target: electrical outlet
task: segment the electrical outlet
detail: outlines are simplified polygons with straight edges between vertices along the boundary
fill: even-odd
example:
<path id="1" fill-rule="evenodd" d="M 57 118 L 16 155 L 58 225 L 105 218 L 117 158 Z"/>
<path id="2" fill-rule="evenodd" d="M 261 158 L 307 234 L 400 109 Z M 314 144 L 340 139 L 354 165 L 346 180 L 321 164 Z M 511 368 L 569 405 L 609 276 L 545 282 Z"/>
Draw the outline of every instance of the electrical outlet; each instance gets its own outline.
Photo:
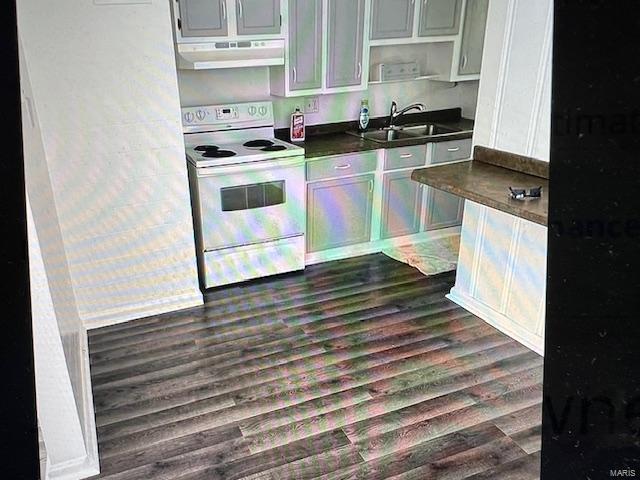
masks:
<path id="1" fill-rule="evenodd" d="M 316 96 L 312 97 L 307 97 L 305 100 L 305 105 L 304 112 L 307 113 L 315 113 L 319 112 L 319 98 Z"/>

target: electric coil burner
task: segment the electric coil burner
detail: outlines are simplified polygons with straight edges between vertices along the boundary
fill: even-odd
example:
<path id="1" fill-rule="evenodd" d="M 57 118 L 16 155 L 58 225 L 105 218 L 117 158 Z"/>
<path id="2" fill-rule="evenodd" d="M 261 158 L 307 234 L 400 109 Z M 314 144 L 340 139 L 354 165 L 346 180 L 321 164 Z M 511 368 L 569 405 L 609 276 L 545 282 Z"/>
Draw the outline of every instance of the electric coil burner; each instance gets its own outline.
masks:
<path id="1" fill-rule="evenodd" d="M 194 150 L 200 152 L 204 152 L 217 150 L 220 148 L 216 145 L 201 145 L 194 147 Z"/>
<path id="2" fill-rule="evenodd" d="M 216 149 L 214 150 L 207 150 L 202 153 L 202 156 L 206 158 L 221 158 L 232 157 L 236 155 L 236 152 L 228 150 L 222 150 Z"/>
<path id="3" fill-rule="evenodd" d="M 249 148 L 255 148 L 268 147 L 274 145 L 274 142 L 269 140 L 264 139 L 261 139 L 257 140 L 252 140 L 247 142 L 242 145 Z"/>
<path id="4" fill-rule="evenodd" d="M 263 148 L 261 148 L 261 151 L 269 152 L 278 151 L 282 151 L 287 149 L 287 147 L 283 145 L 270 145 L 272 146 L 267 146 Z"/>

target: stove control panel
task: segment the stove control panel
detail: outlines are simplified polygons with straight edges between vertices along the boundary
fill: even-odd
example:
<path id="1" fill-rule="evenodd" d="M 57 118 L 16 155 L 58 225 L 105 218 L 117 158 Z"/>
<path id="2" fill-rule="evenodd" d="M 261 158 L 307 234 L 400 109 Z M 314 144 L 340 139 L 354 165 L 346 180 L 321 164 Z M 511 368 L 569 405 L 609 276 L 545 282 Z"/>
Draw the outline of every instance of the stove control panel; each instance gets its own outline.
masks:
<path id="1" fill-rule="evenodd" d="M 223 105 L 218 105 L 195 107 L 187 107 L 182 109 L 182 122 L 184 127 L 188 127 L 190 131 L 196 130 L 200 127 L 203 129 L 215 129 L 218 124 L 226 129 L 231 128 L 236 124 L 242 128 L 258 126 L 273 126 L 274 122 L 272 102 L 252 102 L 248 103 Z"/>
<path id="2" fill-rule="evenodd" d="M 217 107 L 216 110 L 216 119 L 221 120 L 228 120 L 237 119 L 239 115 L 237 107 Z"/>

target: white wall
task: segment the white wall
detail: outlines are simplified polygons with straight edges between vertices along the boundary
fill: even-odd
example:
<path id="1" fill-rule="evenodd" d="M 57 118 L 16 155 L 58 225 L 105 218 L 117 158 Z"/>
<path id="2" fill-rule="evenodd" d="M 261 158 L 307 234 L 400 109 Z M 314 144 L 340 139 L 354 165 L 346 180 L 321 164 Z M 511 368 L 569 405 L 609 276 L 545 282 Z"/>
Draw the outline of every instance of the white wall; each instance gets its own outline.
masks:
<path id="1" fill-rule="evenodd" d="M 545 161 L 549 161 L 551 94 L 551 61 L 553 0 L 493 0 L 490 2 L 473 143 L 532 157 Z M 466 202 L 461 237 L 461 246 L 456 281 L 449 298 L 539 353 L 543 353 L 546 282 L 547 229 L 542 226 L 472 202 Z"/>
<path id="2" fill-rule="evenodd" d="M 549 161 L 551 102 L 551 60 L 553 21 L 553 3 L 549 0 L 530 2 L 519 0 L 492 0 L 490 4 L 483 60 L 483 70 L 478 95 L 477 120 L 474 132 L 474 143 Z"/>
<path id="3" fill-rule="evenodd" d="M 39 0 L 21 0 L 18 4 L 18 25 L 32 82 L 34 104 L 39 114 L 47 163 L 72 285 L 80 316 L 89 328 L 202 303 L 197 281 L 194 240 L 182 135 L 179 100 L 168 1 L 134 5 L 95 5 L 90 1 L 43 2 Z"/>
<path id="4" fill-rule="evenodd" d="M 368 98 L 372 117 L 388 115 L 391 101 L 395 100 L 400 107 L 418 101 L 426 103 L 428 110 L 457 107 L 462 107 L 464 117 L 474 118 L 478 88 L 478 81 L 461 82 L 455 87 L 451 84 L 443 82 L 416 81 L 404 83 L 394 83 L 383 85 L 371 85 L 367 91 L 319 96 L 320 108 L 318 114 L 306 114 L 306 121 L 308 125 L 356 120 L 359 114 L 360 103 L 363 98 Z M 270 95 L 268 68 L 264 67 L 207 71 L 194 71 L 180 70 L 178 74 L 181 104 L 183 107 L 234 102 L 269 100 L 274 102 L 274 111 L 277 128 L 288 127 L 291 114 L 298 105 L 302 106 L 304 98 L 283 98 Z"/>
<path id="5" fill-rule="evenodd" d="M 23 49 L 20 49 L 23 143 L 28 213 L 27 217 L 35 366 L 38 420 L 47 451 L 49 467 L 46 478 L 78 478 L 97 473 L 98 458 L 85 331 L 77 311 L 65 250 L 58 222 L 58 216 L 43 145 L 37 112 L 33 103 L 33 95 Z"/>

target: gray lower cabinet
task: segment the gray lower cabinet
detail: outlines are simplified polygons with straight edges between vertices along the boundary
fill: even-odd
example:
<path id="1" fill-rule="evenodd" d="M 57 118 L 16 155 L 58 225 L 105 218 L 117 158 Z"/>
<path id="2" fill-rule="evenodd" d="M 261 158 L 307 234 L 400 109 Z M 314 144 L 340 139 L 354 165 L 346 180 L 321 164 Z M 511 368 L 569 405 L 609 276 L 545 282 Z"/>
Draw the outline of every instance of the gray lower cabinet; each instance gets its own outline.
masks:
<path id="1" fill-rule="evenodd" d="M 327 87 L 331 88 L 358 85 L 362 83 L 363 67 L 364 24 L 365 14 L 365 0 L 328 0 L 328 42 L 327 77 Z"/>
<path id="2" fill-rule="evenodd" d="M 289 65 L 290 63 L 289 74 L 290 90 L 296 90 L 322 88 L 322 0 L 289 0 Z"/>
<path id="3" fill-rule="evenodd" d="M 465 17 L 462 38 L 459 65 L 459 74 L 464 75 L 479 74 L 481 69 L 482 57 L 488 9 L 488 0 L 467 0 L 467 4 L 464 17 Z"/>
<path id="4" fill-rule="evenodd" d="M 454 35 L 459 32 L 461 15 L 462 0 L 416 0 L 421 1 L 419 35 L 420 36 Z"/>
<path id="5" fill-rule="evenodd" d="M 449 193 L 430 187 L 425 187 L 427 192 L 427 206 L 425 224 L 425 230 L 431 230 L 461 225 L 464 203 L 464 199 Z"/>
<path id="6" fill-rule="evenodd" d="M 407 38 L 412 36 L 415 0 L 374 0 L 372 6 L 372 14 L 371 39 Z"/>
<path id="7" fill-rule="evenodd" d="M 307 188 L 307 252 L 313 252 L 370 241 L 374 178 L 373 174 L 361 175 L 308 183 Z"/>
<path id="8" fill-rule="evenodd" d="M 281 30 L 280 0 L 235 0 L 236 6 L 237 29 L 238 35 L 249 35 L 278 34 Z"/>
<path id="9" fill-rule="evenodd" d="M 383 200 L 381 230 L 381 239 L 389 238 L 417 233 L 420 231 L 421 213 L 423 190 L 422 185 L 410 179 L 412 170 L 401 170 L 383 174 Z"/>
<path id="10" fill-rule="evenodd" d="M 228 32 L 226 5 L 225 0 L 179 0 L 180 21 L 179 26 L 182 37 L 188 37 L 226 36 Z"/>

